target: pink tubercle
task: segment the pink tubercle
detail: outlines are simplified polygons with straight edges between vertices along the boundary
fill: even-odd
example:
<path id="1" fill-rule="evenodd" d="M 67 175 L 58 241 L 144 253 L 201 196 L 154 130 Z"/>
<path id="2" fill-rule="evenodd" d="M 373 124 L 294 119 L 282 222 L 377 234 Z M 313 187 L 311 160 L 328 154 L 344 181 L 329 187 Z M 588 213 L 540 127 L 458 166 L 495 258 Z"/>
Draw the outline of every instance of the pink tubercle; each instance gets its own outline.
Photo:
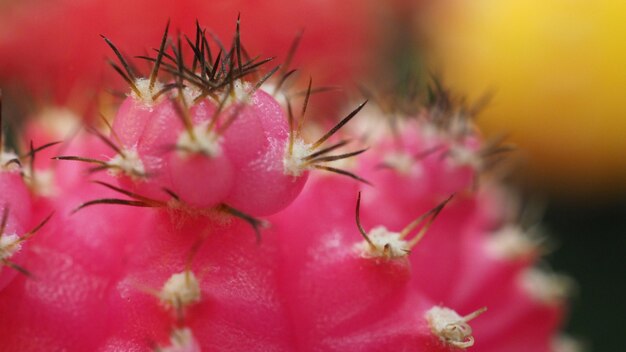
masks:
<path id="1" fill-rule="evenodd" d="M 300 192 L 306 181 L 306 173 L 299 176 L 294 176 L 286 174 L 283 161 L 289 136 L 287 118 L 284 111 L 278 102 L 272 96 L 258 89 L 250 99 L 249 105 L 242 107 L 234 106 L 230 108 L 240 109 L 239 114 L 224 135 L 224 145 L 226 152 L 234 166 L 234 187 L 225 201 L 230 205 L 245 212 L 258 216 L 272 214 L 284 208 L 294 200 Z"/>

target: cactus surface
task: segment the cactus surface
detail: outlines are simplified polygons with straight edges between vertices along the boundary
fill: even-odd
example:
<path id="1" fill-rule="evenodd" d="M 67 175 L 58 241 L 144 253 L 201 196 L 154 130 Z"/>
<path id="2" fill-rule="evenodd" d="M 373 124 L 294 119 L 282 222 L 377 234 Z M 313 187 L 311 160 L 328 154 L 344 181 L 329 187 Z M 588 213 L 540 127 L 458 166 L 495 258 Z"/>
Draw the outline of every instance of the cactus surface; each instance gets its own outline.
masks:
<path id="1" fill-rule="evenodd" d="M 238 30 L 229 48 L 218 48 L 198 25 L 195 39 L 168 38 L 167 28 L 158 50 L 144 58 L 151 70 L 142 77 L 108 38 L 104 38 L 116 57 L 113 67 L 131 87 L 113 118 L 76 128 L 82 121 L 45 112 L 25 128 L 26 153 L 12 153 L 0 140 L 0 211 L 0 351 L 394 351 L 551 351 L 564 314 L 569 279 L 534 268 L 542 252 L 542 240 L 515 224 L 511 196 L 489 174 L 489 167 L 508 147 L 484 140 L 472 124 L 472 110 L 449 99 L 441 89 L 410 113 L 397 112 L 392 119 L 373 101 L 354 104 L 346 114 L 328 126 L 307 113 L 307 105 L 319 98 L 310 82 L 303 88 L 283 88 L 292 71 L 262 58 L 250 57 L 241 44 Z"/>

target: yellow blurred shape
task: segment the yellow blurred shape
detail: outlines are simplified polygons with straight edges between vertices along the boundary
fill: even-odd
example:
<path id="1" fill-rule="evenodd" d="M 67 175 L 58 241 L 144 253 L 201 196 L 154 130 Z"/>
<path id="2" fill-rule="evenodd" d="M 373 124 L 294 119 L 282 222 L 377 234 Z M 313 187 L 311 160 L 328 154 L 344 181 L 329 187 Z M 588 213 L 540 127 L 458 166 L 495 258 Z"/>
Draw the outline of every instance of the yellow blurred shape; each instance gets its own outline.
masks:
<path id="1" fill-rule="evenodd" d="M 474 100 L 488 90 L 493 90 L 494 96 L 489 108 L 478 118 L 487 134 L 510 131 L 512 140 L 529 154 L 531 175 L 549 189 L 582 194 L 613 192 L 618 194 L 626 189 L 626 1 L 612 0 L 440 0 L 432 11 L 416 21 L 429 32 L 433 60 L 443 74 L 445 83 Z"/>

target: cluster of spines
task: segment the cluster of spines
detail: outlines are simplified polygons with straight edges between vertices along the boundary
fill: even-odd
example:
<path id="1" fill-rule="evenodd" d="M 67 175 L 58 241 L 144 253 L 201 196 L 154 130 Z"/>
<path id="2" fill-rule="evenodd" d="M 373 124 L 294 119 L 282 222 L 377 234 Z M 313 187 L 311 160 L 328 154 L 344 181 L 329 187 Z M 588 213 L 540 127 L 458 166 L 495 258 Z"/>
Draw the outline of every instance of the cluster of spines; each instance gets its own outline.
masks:
<path id="1" fill-rule="evenodd" d="M 285 82 L 296 70 L 286 70 L 298 43 L 298 36 L 288 54 L 286 65 L 273 68 L 251 86 L 243 79 L 257 72 L 260 67 L 274 59 L 270 58 L 259 61 L 257 57 L 251 59 L 241 44 L 238 19 L 232 47 L 228 50 L 216 39 L 220 51 L 214 58 L 204 29 L 196 22 L 196 42 L 184 37 L 193 54 L 192 65 L 187 65 L 183 57 L 182 41 L 180 36 L 175 44 L 170 45 L 171 53 L 167 53 L 169 24 L 167 25 L 156 57 L 141 56 L 139 57 L 154 63 L 148 79 L 137 78 L 129 62 L 108 38 L 103 37 L 115 54 L 124 69 L 110 61 L 113 67 L 131 86 L 131 97 L 155 109 L 157 103 L 169 90 L 175 90 L 171 97 L 174 109 L 185 130 L 174 144 L 160 146 L 161 152 L 175 150 L 185 155 L 198 153 L 213 158 L 223 152 L 220 145 L 225 133 L 237 119 L 261 85 L 283 67 L 282 76 L 274 87 L 274 95 L 281 90 Z M 296 128 L 290 100 L 285 94 L 288 125 L 288 141 L 282 162 L 285 175 L 299 177 L 309 169 L 319 169 L 345 175 L 367 183 L 352 172 L 328 165 L 326 163 L 356 156 L 367 149 L 335 155 L 329 153 L 348 144 L 346 139 L 322 149 L 323 144 L 356 115 L 364 107 L 365 101 L 314 143 L 306 144 L 300 137 L 309 98 L 314 92 L 311 79 L 305 92 L 300 122 Z M 112 125 L 103 117 L 105 123 L 111 131 L 112 140 L 94 129 L 89 129 L 117 154 L 109 160 L 92 159 L 79 156 L 60 156 L 56 159 L 89 162 L 97 165 L 91 171 L 109 170 L 117 174 L 126 173 L 136 181 L 150 180 L 152 176 L 143 163 L 135 145 L 126 147 Z M 196 104 L 209 98 L 211 115 L 209 120 L 198 124 L 190 110 L 190 104 Z M 224 121 L 218 121 L 230 99 L 235 99 L 236 107 Z M 159 83 L 160 71 L 164 71 L 172 76 L 173 82 L 166 84 Z M 161 185 L 164 192 L 171 196 L 177 194 L 167 185 Z M 185 98 L 187 88 L 194 92 L 191 101 Z M 175 196 L 180 200 L 186 197 Z M 157 92 L 154 87 L 161 87 Z"/>

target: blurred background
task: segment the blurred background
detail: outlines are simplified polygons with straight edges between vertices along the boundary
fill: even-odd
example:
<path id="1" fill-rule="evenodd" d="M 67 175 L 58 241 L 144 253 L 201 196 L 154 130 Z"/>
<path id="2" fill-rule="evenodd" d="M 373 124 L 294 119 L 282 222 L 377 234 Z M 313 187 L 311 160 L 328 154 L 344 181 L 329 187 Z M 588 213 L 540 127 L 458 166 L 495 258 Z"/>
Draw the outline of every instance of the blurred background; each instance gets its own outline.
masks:
<path id="1" fill-rule="evenodd" d="M 108 96 L 102 92 L 125 88 L 123 82 L 104 61 L 112 53 L 99 36 L 104 33 L 124 52 L 142 55 L 158 44 L 167 20 L 171 19 L 173 32 L 194 33 L 196 19 L 223 39 L 232 36 L 238 13 L 242 15 L 241 34 L 247 51 L 284 60 L 294 39 L 302 30 L 304 34 L 293 64 L 312 77 L 316 85 L 342 86 L 346 89 L 316 102 L 318 113 L 332 115 L 361 83 L 402 81 L 409 77 L 437 76 L 451 90 L 471 102 L 490 97 L 477 121 L 487 137 L 503 134 L 520 149 L 516 154 L 521 163 L 513 179 L 515 185 L 545 205 L 544 223 L 559 246 L 547 259 L 555 270 L 575 277 L 581 287 L 574 299 L 566 332 L 586 342 L 592 351 L 626 350 L 622 317 L 626 315 L 626 84 L 626 2 L 615 0 L 341 0 L 307 0 L 298 2 L 279 0 L 192 0 L 184 1 L 144 0 L 129 1 L 71 0 L 0 0 L 0 87 L 4 93 L 4 110 L 14 125 L 19 125 L 18 117 L 34 114 L 47 106 L 66 106 L 87 118 L 95 114 Z"/>

